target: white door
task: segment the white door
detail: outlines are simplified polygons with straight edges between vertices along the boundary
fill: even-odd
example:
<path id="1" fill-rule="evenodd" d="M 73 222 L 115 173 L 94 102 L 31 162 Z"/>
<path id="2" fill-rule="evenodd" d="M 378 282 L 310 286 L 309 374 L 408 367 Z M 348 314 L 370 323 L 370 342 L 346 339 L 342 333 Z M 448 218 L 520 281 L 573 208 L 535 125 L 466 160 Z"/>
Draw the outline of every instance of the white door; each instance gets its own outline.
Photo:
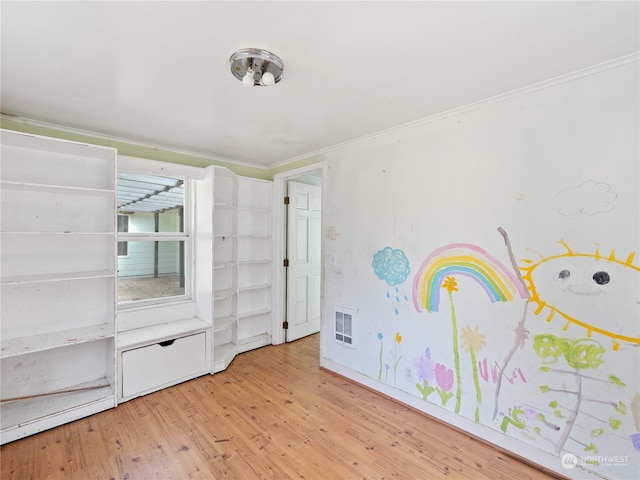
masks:
<path id="1" fill-rule="evenodd" d="M 288 330 L 286 336 L 286 341 L 292 341 L 319 331 L 320 327 L 321 261 L 321 187 L 292 181 L 288 181 L 288 185 L 289 207 L 288 205 L 287 254 L 289 264 L 287 270 L 287 314 Z"/>

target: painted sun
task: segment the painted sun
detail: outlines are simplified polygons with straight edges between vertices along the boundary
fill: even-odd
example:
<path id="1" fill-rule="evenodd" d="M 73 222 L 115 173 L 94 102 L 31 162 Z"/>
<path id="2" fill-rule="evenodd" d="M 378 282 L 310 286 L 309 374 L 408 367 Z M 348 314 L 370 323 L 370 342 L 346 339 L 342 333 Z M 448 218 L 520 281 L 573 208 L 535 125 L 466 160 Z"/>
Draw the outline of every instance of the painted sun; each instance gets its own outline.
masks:
<path id="1" fill-rule="evenodd" d="M 559 317 L 565 321 L 563 329 L 567 331 L 572 324 L 585 330 L 588 337 L 595 333 L 609 337 L 613 340 L 612 350 L 618 350 L 621 341 L 640 345 L 640 267 L 633 265 L 635 251 L 622 260 L 618 259 L 613 251 L 607 256 L 602 256 L 596 248 L 595 253 L 575 253 L 564 241 L 560 241 L 566 252 L 535 261 L 528 259 L 523 260 L 527 265 L 519 268 L 523 273 L 522 277 L 531 293 L 531 302 L 537 303 L 536 314 L 547 312 L 547 322 Z"/>

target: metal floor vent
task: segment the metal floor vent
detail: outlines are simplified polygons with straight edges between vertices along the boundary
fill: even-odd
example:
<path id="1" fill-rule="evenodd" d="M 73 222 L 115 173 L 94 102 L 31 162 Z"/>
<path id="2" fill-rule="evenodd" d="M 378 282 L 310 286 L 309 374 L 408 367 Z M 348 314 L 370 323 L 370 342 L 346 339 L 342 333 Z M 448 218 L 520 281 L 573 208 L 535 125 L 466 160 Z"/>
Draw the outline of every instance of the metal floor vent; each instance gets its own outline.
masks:
<path id="1" fill-rule="evenodd" d="M 356 310 L 342 307 L 335 307 L 334 314 L 335 322 L 334 337 L 337 342 L 350 347 L 355 348 L 354 328 L 355 312 Z"/>

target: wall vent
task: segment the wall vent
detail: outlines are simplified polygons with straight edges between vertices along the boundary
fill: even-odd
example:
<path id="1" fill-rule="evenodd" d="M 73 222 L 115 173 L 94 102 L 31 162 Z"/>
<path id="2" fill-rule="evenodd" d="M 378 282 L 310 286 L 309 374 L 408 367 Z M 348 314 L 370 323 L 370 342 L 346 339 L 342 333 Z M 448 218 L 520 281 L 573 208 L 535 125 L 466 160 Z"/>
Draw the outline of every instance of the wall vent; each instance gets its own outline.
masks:
<path id="1" fill-rule="evenodd" d="M 334 310 L 334 338 L 336 342 L 355 349 L 355 309 L 336 306 Z"/>

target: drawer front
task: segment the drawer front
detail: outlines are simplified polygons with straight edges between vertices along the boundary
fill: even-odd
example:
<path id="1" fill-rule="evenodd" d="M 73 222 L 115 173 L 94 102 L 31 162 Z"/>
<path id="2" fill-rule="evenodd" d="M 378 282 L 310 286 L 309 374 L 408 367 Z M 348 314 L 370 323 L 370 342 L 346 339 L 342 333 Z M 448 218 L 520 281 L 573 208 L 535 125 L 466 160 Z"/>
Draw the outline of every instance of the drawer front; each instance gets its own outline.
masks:
<path id="1" fill-rule="evenodd" d="M 124 398 L 155 390 L 207 373 L 206 357 L 206 332 L 200 333 L 122 352 L 122 397 Z"/>

